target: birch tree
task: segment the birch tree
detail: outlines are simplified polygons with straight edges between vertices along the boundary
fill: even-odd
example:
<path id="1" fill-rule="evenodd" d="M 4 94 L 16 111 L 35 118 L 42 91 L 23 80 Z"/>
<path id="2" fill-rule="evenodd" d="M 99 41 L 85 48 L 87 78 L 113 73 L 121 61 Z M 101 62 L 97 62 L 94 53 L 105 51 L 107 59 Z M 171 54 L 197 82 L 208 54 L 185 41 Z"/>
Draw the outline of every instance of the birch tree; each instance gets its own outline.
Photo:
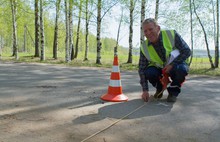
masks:
<path id="1" fill-rule="evenodd" d="M 215 68 L 218 68 L 219 66 L 219 0 L 216 1 L 216 20 L 217 20 L 216 23 L 216 33 L 214 33 L 215 37 L 214 35 L 215 39 Z M 214 17 L 215 17 L 214 15 L 213 17 Z M 214 20 L 215 18 L 213 18 Z"/>
<path id="2" fill-rule="evenodd" d="M 156 0 L 156 4 L 155 13 L 155 19 L 157 22 L 158 18 L 159 8 L 159 0 Z"/>
<path id="3" fill-rule="evenodd" d="M 40 38 L 41 44 L 40 48 L 41 46 L 40 50 L 41 48 L 41 53 L 40 60 L 43 61 L 45 60 L 45 46 L 44 42 L 45 44 L 44 39 L 45 41 L 44 36 L 44 26 L 43 11 L 43 0 L 40 0 Z"/>
<path id="4" fill-rule="evenodd" d="M 129 32 L 129 48 L 128 59 L 127 63 L 132 63 L 132 56 L 133 42 L 132 43 L 133 39 L 133 19 L 134 5 L 134 1 L 132 0 L 130 0 L 130 8 L 129 9 L 130 13 L 130 17 L 129 15 L 130 19 Z"/>
<path id="5" fill-rule="evenodd" d="M 84 61 L 88 61 L 89 59 L 88 60 L 89 45 L 89 41 L 90 41 L 91 44 L 92 40 L 89 40 L 89 30 L 90 23 L 92 20 L 91 21 L 92 17 L 92 16 L 96 16 L 93 14 L 93 11 L 95 11 L 97 5 L 95 5 L 94 0 L 85 0 L 85 10 L 82 10 L 82 11 L 85 15 L 85 48 Z"/>
<path id="6" fill-rule="evenodd" d="M 111 3 L 104 3 L 106 7 L 105 6 L 105 10 L 102 15 L 102 0 L 98 0 L 97 7 L 97 38 L 96 36 L 97 40 L 97 51 L 96 64 L 101 64 L 101 50 L 102 46 L 101 39 L 101 24 L 102 20 L 106 14 L 107 13 L 108 13 L 110 9 L 118 3 L 118 1 L 108 1 Z"/>
<path id="7" fill-rule="evenodd" d="M 142 41 L 143 43 L 145 37 L 144 36 L 142 24 L 144 22 L 145 18 L 145 10 L 146 0 L 141 0 L 141 17 L 140 24 L 141 22 L 140 27 L 140 42 L 142 45 Z"/>
<path id="8" fill-rule="evenodd" d="M 69 21 L 68 26 L 69 24 L 68 28 L 69 27 L 68 31 L 69 29 L 69 47 L 70 51 L 69 52 L 69 56 L 74 55 L 75 49 L 74 51 L 73 38 L 73 0 L 69 0 L 68 16 L 68 23 Z M 70 57 L 71 60 L 74 58 Z"/>
<path id="9" fill-rule="evenodd" d="M 39 57 L 39 26 L 40 28 L 39 19 L 39 0 L 35 0 L 35 55 L 33 56 L 38 57 Z"/>
<path id="10" fill-rule="evenodd" d="M 74 54 L 73 38 L 73 18 L 72 20 L 73 14 L 73 0 L 66 0 L 64 1 L 65 9 L 65 24 L 66 30 L 65 45 L 65 61 L 68 62 L 71 60 L 71 56 L 72 52 Z"/>
<path id="11" fill-rule="evenodd" d="M 54 34 L 53 49 L 53 58 L 56 59 L 57 59 L 57 55 L 58 45 L 58 34 L 59 32 L 58 21 L 60 13 L 60 4 L 61 0 L 57 0 L 56 3 L 56 14 L 55 21 Z"/>
<path id="12" fill-rule="evenodd" d="M 68 14 L 69 16 L 68 11 L 69 10 L 68 6 L 69 8 L 68 4 L 69 6 L 68 0 L 66 0 L 64 1 L 65 7 L 65 26 L 66 30 L 65 45 L 65 61 L 68 62 L 70 61 L 69 56 L 70 55 L 69 52 L 70 54 L 69 49 L 70 49 L 69 42 L 69 21 Z"/>
<path id="13" fill-rule="evenodd" d="M 27 37 L 26 39 L 27 35 L 27 28 L 25 23 L 24 28 L 24 36 L 23 34 L 24 39 L 23 42 L 24 40 L 23 48 L 23 52 L 26 52 L 26 45 Z"/>
<path id="14" fill-rule="evenodd" d="M 81 19 L 82 13 L 82 6 L 83 0 L 80 0 L 79 9 L 78 19 L 77 32 L 76 38 L 75 53 L 74 58 L 77 58 L 78 54 L 79 42 L 80 34 L 79 36 L 80 32 Z M 72 56 L 73 58 L 73 55 Z"/>
<path id="15" fill-rule="evenodd" d="M 86 27 L 85 40 L 85 50 L 84 61 L 88 61 L 88 39 L 89 29 L 88 31 L 89 27 L 89 22 L 88 7 L 88 1 L 90 0 L 86 0 L 86 5 L 85 3 L 86 7 L 85 13 L 86 21 L 85 19 L 86 25 L 85 23 Z"/>
<path id="16" fill-rule="evenodd" d="M 190 14 L 190 29 L 191 43 L 191 54 L 189 62 L 189 67 L 191 65 L 193 57 L 193 45 L 194 47 L 193 38 L 193 22 L 192 24 L 193 19 L 192 14 L 193 16 L 192 9 L 192 0 L 189 0 L 189 4 Z"/>
<path id="17" fill-rule="evenodd" d="M 13 36 L 13 55 L 11 56 L 15 56 L 15 59 L 18 60 L 18 52 L 17 37 L 17 21 L 16 23 L 17 19 L 16 21 L 17 5 L 16 7 L 17 1 L 15 0 L 10 0 L 11 4 L 12 16 L 12 22 Z"/>
<path id="18" fill-rule="evenodd" d="M 116 45 L 114 49 L 114 55 L 118 55 L 118 47 L 119 43 L 120 31 L 121 26 L 124 14 L 123 11 L 123 7 L 122 10 L 119 24 L 118 29 L 116 43 Z"/>
<path id="19" fill-rule="evenodd" d="M 197 13 L 194 0 L 193 1 L 194 12 L 199 22 L 199 23 L 202 28 L 203 33 L 204 35 L 206 47 L 209 60 L 211 67 L 213 70 L 215 68 L 214 64 L 212 60 L 212 56 L 211 56 L 208 42 L 207 35 L 207 34 L 201 20 L 198 14 Z"/>
<path id="20" fill-rule="evenodd" d="M 97 9 L 97 53 L 96 64 L 101 64 L 101 49 L 102 48 L 101 41 L 101 12 L 102 4 L 102 0 L 98 0 Z"/>

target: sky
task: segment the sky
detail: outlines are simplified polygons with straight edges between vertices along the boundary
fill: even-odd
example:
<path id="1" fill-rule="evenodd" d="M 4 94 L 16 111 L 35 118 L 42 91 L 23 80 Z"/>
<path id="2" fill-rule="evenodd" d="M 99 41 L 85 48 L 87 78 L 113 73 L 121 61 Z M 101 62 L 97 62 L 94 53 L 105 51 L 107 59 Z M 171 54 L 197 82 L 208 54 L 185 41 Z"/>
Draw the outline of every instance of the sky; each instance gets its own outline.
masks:
<path id="1" fill-rule="evenodd" d="M 116 40 L 117 40 L 117 36 L 119 24 L 119 20 L 118 20 L 121 14 L 117 11 L 121 11 L 119 6 L 114 6 L 111 10 L 112 15 L 111 16 L 107 14 L 105 16 L 103 20 L 102 19 L 101 30 L 101 38 L 107 37 L 108 38 L 112 38 Z M 119 38 L 119 45 L 120 45 L 124 47 L 129 47 L 129 24 L 125 24 L 121 26 Z M 139 48 L 140 32 L 140 27 L 139 20 L 141 19 L 138 19 L 138 23 L 134 24 L 133 29 L 133 47 L 135 47 Z M 97 33 L 97 29 L 96 24 L 95 24 L 92 22 L 90 22 L 89 28 L 90 32 L 94 34 L 95 36 Z M 52 9 L 50 13 L 51 15 L 51 17 L 55 17 L 55 9 Z M 76 17 L 72 17 L 74 18 L 73 21 L 76 26 L 78 23 L 78 18 Z M 85 21 L 81 22 L 82 26 L 81 26 L 82 28 L 85 27 Z M 65 19 L 64 15 L 63 17 L 61 16 L 60 18 L 63 18 L 63 22 Z M 77 15 L 78 13 L 76 12 L 75 14 Z M 96 14 L 96 11 L 93 13 Z M 95 18 L 94 20 L 96 20 Z"/>
<path id="2" fill-rule="evenodd" d="M 110 37 L 115 39 L 116 41 L 118 31 L 119 23 L 122 11 L 120 6 L 118 5 L 119 6 L 114 6 L 111 10 L 112 16 L 107 15 L 104 18 L 105 23 L 102 24 L 102 36 L 106 37 Z M 123 46 L 124 47 L 129 47 L 129 25 L 128 23 L 126 24 L 122 24 L 120 29 L 119 40 L 119 45 Z M 140 18 L 136 18 L 135 20 L 134 18 L 133 29 L 133 47 L 135 48 L 139 48 L 140 46 Z M 146 17 L 152 17 L 154 16 L 153 11 L 155 10 L 151 10 L 146 13 Z M 129 10 L 124 10 L 124 15 L 129 15 Z M 154 6 L 151 6 L 151 9 L 154 9 Z M 152 4 L 147 4 L 150 5 Z M 135 15 L 134 16 L 135 18 Z"/>
<path id="3" fill-rule="evenodd" d="M 101 38 L 106 38 L 104 37 L 110 38 L 117 39 L 118 28 L 121 14 L 121 9 L 120 5 L 116 5 L 105 15 L 103 21 L 102 19 L 101 32 Z M 119 45 L 125 47 L 129 48 L 129 24 L 127 23 L 128 24 L 123 24 L 121 25 L 119 41 Z M 135 20 L 134 18 L 133 31 L 133 48 L 139 48 L 140 46 L 140 18 L 136 18 Z M 155 5 L 155 1 L 148 1 L 146 9 L 145 17 L 154 17 Z M 202 33 L 200 37 L 194 37 L 197 42 L 194 42 L 194 47 L 198 49 L 206 49 L 204 42 L 204 38 Z M 180 30 L 176 29 L 183 38 L 188 44 L 190 47 L 191 41 L 189 34 L 184 33 L 180 33 L 183 31 L 186 32 L 186 30 Z M 95 21 L 96 23 L 96 18 L 92 19 L 93 22 L 90 22 L 89 31 L 95 35 L 97 34 L 96 26 Z M 167 3 L 164 2 L 166 1 L 162 1 L 160 7 L 161 8 L 167 7 Z M 159 20 L 159 23 L 162 29 L 164 28 L 166 29 L 165 25 L 163 25 L 164 23 Z M 127 8 L 125 11 L 124 9 L 124 14 L 129 15 L 129 11 Z M 77 24 L 78 20 L 75 16 L 73 21 Z M 84 27 L 85 27 L 85 21 L 81 22 L 83 28 Z M 175 9 L 178 9 L 178 4 L 177 6 L 173 5 L 175 6 L 170 6 L 172 10 L 172 7 L 175 7 Z M 55 11 L 56 10 L 52 11 L 52 17 L 55 15 Z M 92 12 L 95 16 L 96 12 L 96 11 Z M 77 11 L 75 11 L 76 13 L 74 14 L 78 15 Z M 215 47 L 211 45 L 210 48 L 211 48 Z M 140 17 L 140 12 L 138 14 Z M 190 25 L 186 26 L 188 25 L 185 26 L 190 27 Z M 64 15 L 63 18 L 65 18 Z M 202 42 L 202 47 L 201 45 Z"/>
<path id="4" fill-rule="evenodd" d="M 102 21 L 106 21 L 102 23 L 102 37 L 110 37 L 115 39 L 116 41 L 119 23 L 119 20 L 121 15 L 121 11 L 120 6 L 116 6 L 111 10 L 113 16 L 111 17 L 108 16 L 110 15 L 106 15 L 105 19 Z M 133 47 L 135 48 L 139 48 L 140 46 L 140 18 L 136 18 L 138 19 L 134 19 L 133 30 Z M 120 32 L 119 45 L 120 45 L 124 47 L 129 47 L 129 24 L 125 24 L 121 27 Z M 194 40 L 200 42 L 194 42 L 194 48 L 206 50 L 206 47 L 204 43 L 204 37 L 202 33 L 199 37 L 195 35 L 194 36 Z M 154 17 L 155 5 L 154 6 L 155 3 L 151 1 L 150 3 L 149 1 L 146 8 L 147 10 L 145 14 L 145 17 Z M 178 29 L 180 27 L 177 27 L 177 31 L 187 43 L 190 47 L 191 45 L 191 39 L 190 32 L 188 32 L 188 34 L 182 32 L 186 32 L 187 31 Z M 158 22 L 160 25 L 162 30 L 163 29 L 167 29 L 166 25 L 162 25 L 164 24 L 163 23 L 160 19 Z M 178 9 L 180 5 L 174 3 L 171 7 L 175 7 L 177 8 L 176 13 Z M 213 42 L 210 42 L 210 47 L 208 48 L 213 49 L 214 47 Z M 166 6 L 166 4 L 162 2 L 160 6 L 161 8 L 165 6 Z M 129 11 L 127 9 L 126 13 L 125 11 L 123 12 L 127 14 L 125 15 L 129 15 Z M 191 30 L 190 29 L 190 25 L 187 25 L 185 26 L 189 27 L 187 30 Z M 198 25 L 199 27 L 201 26 L 199 25 Z M 202 46 L 201 44 L 202 42 Z"/>
<path id="5" fill-rule="evenodd" d="M 111 11 L 111 15 L 107 13 L 102 21 L 101 30 L 101 38 L 106 38 L 104 37 L 110 38 L 117 39 L 117 36 L 119 24 L 121 13 L 122 10 L 121 10 L 120 6 L 115 6 L 109 11 Z M 125 47 L 129 48 L 129 24 L 123 24 L 121 25 L 119 41 L 119 45 Z M 135 20 L 134 18 L 133 31 L 133 48 L 139 48 L 140 46 L 140 18 L 136 18 Z M 146 8 L 147 10 L 145 14 L 145 17 L 154 17 L 154 13 L 155 9 L 154 2 L 152 2 L 152 1 L 148 3 Z M 191 38 L 188 31 L 188 33 L 187 35 L 185 30 L 179 29 L 179 32 L 178 29 L 180 27 L 177 27 L 177 31 L 183 38 L 188 44 L 190 47 L 191 45 Z M 194 40 L 198 41 L 199 39 L 199 42 L 194 42 L 194 48 L 199 49 L 204 49 L 206 48 L 203 43 L 201 47 L 201 42 L 205 41 L 202 33 L 201 36 L 197 37 L 194 37 Z M 96 34 L 96 26 L 94 26 L 90 25 L 90 32 L 92 32 L 95 36 Z M 168 28 L 164 25 L 163 21 L 159 20 L 158 23 L 160 24 L 161 28 L 162 29 L 166 29 Z M 125 15 L 129 15 L 129 10 L 124 11 Z M 165 3 L 161 3 L 161 7 L 166 5 Z M 210 49 L 214 47 L 215 46 L 210 46 Z M 190 27 L 190 25 L 186 25 L 186 27 Z M 180 33 L 184 31 L 185 33 Z M 178 8 L 178 5 L 175 7 Z M 140 11 L 138 14 L 140 15 Z M 189 28 L 186 29 L 189 30 Z M 96 13 L 95 11 L 94 14 Z"/>
<path id="6" fill-rule="evenodd" d="M 112 38 L 116 40 L 117 40 L 118 29 L 120 21 L 121 11 L 120 6 L 114 6 L 111 11 L 112 15 L 113 16 L 111 16 L 107 14 L 106 15 L 104 18 L 102 25 L 102 37 L 107 37 Z M 129 24 L 124 24 L 122 23 L 121 25 L 119 37 L 119 45 L 120 45 L 124 47 L 129 47 Z M 133 47 L 135 48 L 139 48 L 140 40 L 140 19 L 138 18 L 133 25 Z M 126 10 L 126 15 L 130 15 L 129 14 Z M 125 14 L 125 11 L 124 12 Z"/>
<path id="7" fill-rule="evenodd" d="M 114 38 L 116 40 L 117 38 L 119 23 L 118 21 L 110 21 L 109 23 L 111 24 L 106 24 L 106 27 L 104 33 L 103 31 L 103 36 Z M 125 25 L 120 28 L 119 41 L 119 45 L 123 46 L 124 47 L 129 47 L 129 25 Z M 133 27 L 133 46 L 134 48 L 139 47 L 140 39 L 140 25 L 136 25 L 134 26 Z"/>
<path id="8" fill-rule="evenodd" d="M 110 10 L 104 17 L 101 24 L 101 38 L 106 38 L 104 37 L 111 38 L 117 40 L 117 36 L 119 24 L 121 13 L 122 12 L 120 4 L 113 6 Z M 125 47 L 129 48 L 129 23 L 125 24 L 122 24 L 120 29 L 119 40 L 119 45 Z M 139 48 L 140 46 L 140 18 L 136 18 L 135 20 L 134 18 L 133 29 L 133 48 Z M 151 1 L 146 4 L 147 6 L 148 4 L 148 10 L 146 13 L 146 17 L 154 17 L 154 13 L 155 3 L 154 1 Z M 89 31 L 95 35 L 97 34 L 97 33 L 95 24 L 93 24 L 89 26 Z M 124 15 L 126 15 L 129 19 L 128 14 L 129 16 L 129 10 L 127 7 L 124 11 Z M 50 15 L 51 13 L 51 17 L 55 17 L 55 9 L 49 10 L 51 10 Z M 72 17 L 74 18 L 73 20 L 74 24 L 78 24 L 78 18 L 76 17 Z M 83 28 L 84 27 L 85 27 L 84 22 L 85 21 L 81 22 Z M 77 11 L 74 11 L 76 15 L 78 15 Z M 96 15 L 96 11 L 94 11 L 93 14 Z M 91 20 L 94 22 L 96 19 L 96 18 Z M 140 11 L 138 15 L 140 16 Z M 59 17 L 62 18 L 62 17 L 63 16 Z M 64 15 L 63 18 L 65 18 Z M 102 13 L 103 15 L 103 10 Z M 91 21 L 90 24 L 92 23 Z"/>

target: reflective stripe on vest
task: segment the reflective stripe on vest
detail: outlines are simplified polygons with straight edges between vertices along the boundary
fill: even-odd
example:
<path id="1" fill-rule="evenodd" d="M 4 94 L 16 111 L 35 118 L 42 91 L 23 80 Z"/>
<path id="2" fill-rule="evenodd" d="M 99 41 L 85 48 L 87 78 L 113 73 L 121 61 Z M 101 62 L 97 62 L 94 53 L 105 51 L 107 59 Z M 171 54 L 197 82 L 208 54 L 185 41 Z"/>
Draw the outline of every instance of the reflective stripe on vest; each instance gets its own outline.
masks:
<path id="1" fill-rule="evenodd" d="M 163 68 L 165 63 L 164 63 L 158 55 L 153 46 L 151 45 L 148 46 L 148 40 L 144 41 L 141 47 L 141 50 L 144 55 L 148 60 L 150 64 L 148 65 L 150 66 L 154 66 L 158 67 Z M 174 48 L 175 44 L 175 42 L 174 35 L 175 37 L 174 30 L 163 30 L 161 31 L 162 35 L 163 45 L 166 51 L 166 59 L 168 58 L 170 53 L 175 47 Z"/>

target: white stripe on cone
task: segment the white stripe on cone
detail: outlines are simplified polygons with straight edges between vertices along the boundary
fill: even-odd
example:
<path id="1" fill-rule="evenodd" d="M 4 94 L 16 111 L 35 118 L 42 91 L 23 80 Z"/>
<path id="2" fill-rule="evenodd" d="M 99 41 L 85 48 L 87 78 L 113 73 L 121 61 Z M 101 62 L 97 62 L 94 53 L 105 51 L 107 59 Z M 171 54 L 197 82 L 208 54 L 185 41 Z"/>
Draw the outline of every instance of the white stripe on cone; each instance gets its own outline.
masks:
<path id="1" fill-rule="evenodd" d="M 112 72 L 120 72 L 119 66 L 112 66 Z"/>
<path id="2" fill-rule="evenodd" d="M 121 86 L 121 81 L 119 80 L 111 80 L 110 79 L 109 86 L 114 87 L 121 87 L 122 85 Z"/>

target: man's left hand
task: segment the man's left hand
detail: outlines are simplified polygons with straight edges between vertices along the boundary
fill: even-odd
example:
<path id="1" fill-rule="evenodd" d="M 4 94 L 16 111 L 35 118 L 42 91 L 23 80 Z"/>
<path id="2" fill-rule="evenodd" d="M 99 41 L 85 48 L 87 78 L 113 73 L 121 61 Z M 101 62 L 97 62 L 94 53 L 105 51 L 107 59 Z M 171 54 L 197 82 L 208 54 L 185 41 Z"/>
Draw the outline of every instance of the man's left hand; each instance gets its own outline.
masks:
<path id="1" fill-rule="evenodd" d="M 166 74 L 169 74 L 170 70 L 172 69 L 173 65 L 169 64 L 170 65 L 166 65 L 163 69 Z"/>

